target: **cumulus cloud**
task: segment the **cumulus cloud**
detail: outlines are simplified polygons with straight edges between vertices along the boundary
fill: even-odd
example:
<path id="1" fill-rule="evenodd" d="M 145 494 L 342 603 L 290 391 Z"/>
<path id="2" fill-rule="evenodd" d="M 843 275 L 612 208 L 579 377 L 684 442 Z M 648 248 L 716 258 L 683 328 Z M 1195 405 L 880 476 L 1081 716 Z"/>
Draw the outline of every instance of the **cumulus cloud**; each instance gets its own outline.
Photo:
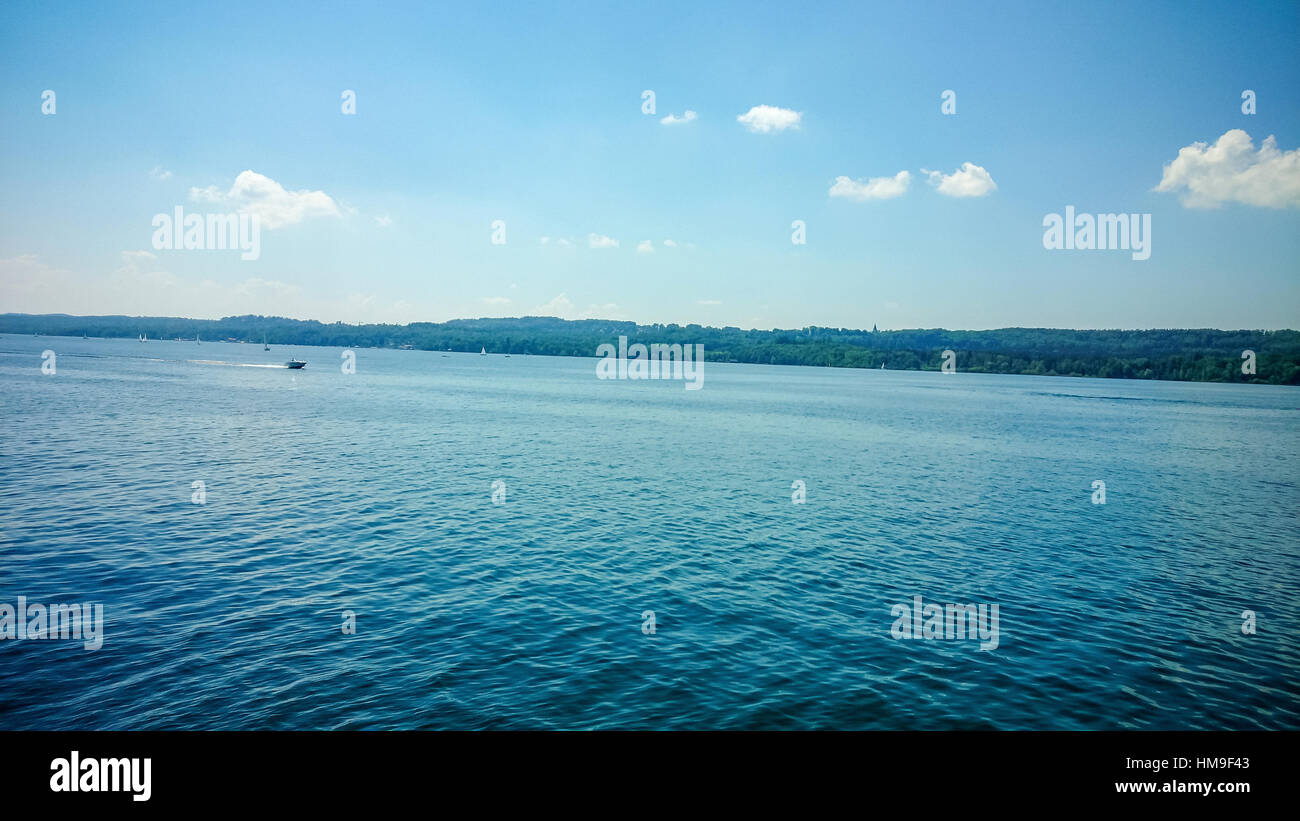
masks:
<path id="1" fill-rule="evenodd" d="M 677 243 L 671 239 L 665 239 L 662 244 L 666 247 L 677 247 Z"/>
<path id="2" fill-rule="evenodd" d="M 908 171 L 904 170 L 892 177 L 871 178 L 865 181 L 853 180 L 846 176 L 837 177 L 828 192 L 831 197 L 841 197 L 859 201 L 871 199 L 888 199 L 903 195 L 909 188 L 911 176 Z"/>
<path id="3" fill-rule="evenodd" d="M 591 304 L 584 310 L 580 310 L 567 296 L 567 292 L 563 292 L 535 309 L 534 313 L 541 316 L 553 316 L 564 319 L 624 319 L 617 305 L 612 303 L 601 305 Z"/>
<path id="4" fill-rule="evenodd" d="M 682 117 L 678 117 L 670 113 L 661 119 L 660 123 L 666 125 L 673 125 L 689 123 L 697 119 L 697 112 L 687 109 Z"/>
<path id="5" fill-rule="evenodd" d="M 927 175 L 929 183 L 943 195 L 961 198 L 982 197 L 997 189 L 996 184 L 985 168 L 965 161 L 960 168 L 949 175 L 945 175 L 940 172 L 921 169 L 923 174 Z"/>
<path id="6" fill-rule="evenodd" d="M 606 303 L 601 305 L 590 305 L 580 318 L 587 319 L 602 319 L 621 320 L 626 318 L 616 303 Z"/>
<path id="7" fill-rule="evenodd" d="M 575 311 L 575 307 L 572 302 L 567 296 L 567 293 L 561 293 L 547 302 L 537 307 L 535 311 L 538 315 L 545 316 L 556 316 L 562 318 L 567 318 Z"/>
<path id="8" fill-rule="evenodd" d="M 1278 208 L 1300 205 L 1300 148 L 1284 151 L 1278 149 L 1275 136 L 1271 135 L 1264 139 L 1258 151 L 1254 150 L 1253 141 L 1243 129 L 1233 129 L 1226 132 L 1211 145 L 1204 142 L 1196 142 L 1179 150 L 1177 157 L 1163 168 L 1162 178 L 1155 190 L 1161 192 L 1182 192 L 1181 201 L 1185 207 L 1211 208 L 1232 202 L 1261 207 Z"/>
<path id="9" fill-rule="evenodd" d="M 386 228 L 391 226 L 392 222 L 391 217 L 384 215 L 374 216 L 376 224 L 380 227 Z"/>
<path id="10" fill-rule="evenodd" d="M 172 177 L 172 172 L 168 170 L 164 169 L 160 166 L 156 166 L 149 172 L 149 176 L 156 181 L 164 181 Z"/>
<path id="11" fill-rule="evenodd" d="M 736 120 L 745 126 L 751 133 L 768 133 L 798 128 L 802 117 L 802 113 L 795 111 L 767 105 L 756 105 L 744 114 L 738 116 Z"/>
<path id="12" fill-rule="evenodd" d="M 340 216 L 341 212 L 338 203 L 322 191 L 289 191 L 276 181 L 250 170 L 245 170 L 238 175 L 229 191 L 223 192 L 216 186 L 189 189 L 192 201 L 210 203 L 257 215 L 263 228 L 269 230 L 301 222 L 307 219 L 326 216 Z"/>
<path id="13" fill-rule="evenodd" d="M 127 250 L 121 252 L 121 265 L 113 271 L 108 280 L 111 285 L 129 293 L 139 293 L 143 291 L 156 291 L 174 288 L 180 280 L 170 272 L 161 270 L 156 267 L 157 256 L 150 252 L 141 250 Z"/>
<path id="14" fill-rule="evenodd" d="M 588 239 L 589 247 L 594 249 L 601 248 L 615 248 L 619 247 L 619 240 L 594 233 L 590 233 Z"/>
<path id="15" fill-rule="evenodd" d="M 638 243 L 636 250 L 637 254 L 648 254 L 654 252 L 654 247 L 651 240 L 643 240 Z"/>
<path id="16" fill-rule="evenodd" d="M 297 297 L 301 292 L 301 288 L 295 285 L 276 280 L 270 280 L 254 277 L 245 280 L 236 285 L 234 289 L 235 293 L 240 295 L 258 299 L 282 300 Z M 356 294 L 349 296 L 350 302 L 368 305 L 374 299 L 360 300 Z"/>
<path id="17" fill-rule="evenodd" d="M 434 305 L 414 306 L 400 300 L 390 302 L 377 295 L 350 294 L 345 297 L 317 287 L 306 288 L 292 283 L 255 277 L 223 282 L 161 270 L 156 255 L 146 250 L 121 251 L 110 263 L 91 271 L 74 271 L 53 266 L 30 254 L 0 260 L 0 303 L 4 309 L 29 313 L 68 313 L 78 315 L 180 316 L 211 319 L 248 314 L 284 316 L 325 321 L 405 323 L 429 318 L 436 309 Z"/>

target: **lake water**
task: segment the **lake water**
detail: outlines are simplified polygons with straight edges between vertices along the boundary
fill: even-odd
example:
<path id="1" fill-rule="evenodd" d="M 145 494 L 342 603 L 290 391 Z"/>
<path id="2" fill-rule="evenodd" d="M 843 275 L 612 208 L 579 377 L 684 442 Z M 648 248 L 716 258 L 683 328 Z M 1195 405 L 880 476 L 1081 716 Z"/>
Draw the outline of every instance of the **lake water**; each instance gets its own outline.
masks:
<path id="1" fill-rule="evenodd" d="M 687 391 L 681 381 L 598 381 L 593 359 L 356 350 L 356 374 L 341 373 L 341 349 L 9 336 L 0 336 L 0 602 L 104 603 L 104 645 L 89 651 L 78 641 L 0 640 L 0 729 L 613 728 L 1300 729 L 1299 389 L 1282 387 L 706 364 L 703 390 Z M 924 602 L 999 605 L 998 647 L 960 639 L 894 639 L 894 606 Z M 293 354 L 310 361 L 303 371 L 251 365 L 280 365 Z M 44 349 L 56 352 L 56 374 L 41 374 Z M 1256 633 L 1243 634 L 1243 610 L 1255 611 Z M 1105 482 L 1105 504 L 1093 504 L 1093 481 Z M 355 635 L 342 632 L 343 611 L 355 613 Z M 794 504 L 794 481 L 804 481 L 806 503 Z"/>

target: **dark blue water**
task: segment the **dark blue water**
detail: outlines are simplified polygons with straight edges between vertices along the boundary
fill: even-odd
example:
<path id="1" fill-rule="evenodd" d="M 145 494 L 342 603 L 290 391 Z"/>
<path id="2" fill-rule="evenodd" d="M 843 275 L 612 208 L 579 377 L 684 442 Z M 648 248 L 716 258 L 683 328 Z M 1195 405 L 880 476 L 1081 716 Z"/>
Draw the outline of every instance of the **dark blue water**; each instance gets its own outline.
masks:
<path id="1" fill-rule="evenodd" d="M 674 382 L 597 381 L 594 360 L 358 350 L 356 374 L 341 374 L 339 349 L 0 336 L 0 602 L 103 602 L 105 639 L 98 651 L 74 641 L 0 640 L 0 729 L 581 728 L 1300 728 L 1300 551 L 1297 535 L 1300 392 L 1296 388 L 707 364 L 702 391 Z M 891 608 L 918 595 L 928 602 L 1000 605 L 999 642 L 893 639 Z M 305 371 L 238 366 L 281 363 L 294 353 L 310 361 Z M 57 374 L 42 375 L 40 352 L 57 352 Z M 1093 480 L 1106 482 L 1106 505 L 1092 504 Z M 794 480 L 806 482 L 806 505 L 791 502 Z M 192 481 L 206 483 L 206 504 L 192 503 Z M 1256 612 L 1256 634 L 1241 632 L 1245 609 Z M 356 613 L 356 634 L 341 631 L 343 610 Z M 505 502 L 493 504 L 493 481 L 504 481 Z M 646 610 L 655 612 L 656 632 L 642 633 Z"/>

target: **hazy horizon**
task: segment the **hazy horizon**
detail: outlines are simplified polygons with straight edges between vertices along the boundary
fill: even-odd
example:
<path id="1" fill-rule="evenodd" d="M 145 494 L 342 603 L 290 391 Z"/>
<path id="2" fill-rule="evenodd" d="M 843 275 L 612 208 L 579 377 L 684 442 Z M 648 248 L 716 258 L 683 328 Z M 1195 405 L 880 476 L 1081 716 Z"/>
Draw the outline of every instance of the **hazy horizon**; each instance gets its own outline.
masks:
<path id="1" fill-rule="evenodd" d="M 212 317 L 173 315 L 131 314 L 75 314 L 64 312 L 50 312 L 36 313 L 9 311 L 0 316 L 55 316 L 75 318 L 120 317 L 135 319 L 170 319 L 200 321 L 218 321 L 246 316 L 261 316 L 267 319 L 279 319 L 326 324 L 341 322 L 345 325 L 406 325 L 427 323 L 442 324 L 449 322 L 536 319 L 554 319 L 564 321 L 629 322 L 634 320 L 592 317 L 575 320 L 562 317 L 531 314 L 511 316 L 467 316 L 435 321 L 418 319 L 400 323 L 331 321 L 278 315 L 240 314 Z M 933 330 L 960 331 L 973 332 L 1024 329 L 1083 331 L 1115 331 L 1132 332 L 1186 330 L 1204 330 L 1230 332 L 1265 331 L 1296 331 L 1291 327 L 1270 328 L 1258 327 L 1250 328 L 1204 327 L 1070 327 L 1031 325 L 980 328 L 968 327 L 923 326 L 890 328 L 878 327 L 879 332 Z M 810 327 L 820 327 L 868 332 L 872 329 L 859 326 L 838 326 L 806 325 L 768 328 L 718 325 L 700 323 L 636 322 L 637 326 L 674 325 L 683 326 L 695 323 L 706 328 L 724 329 L 728 327 L 759 331 L 801 330 Z"/>

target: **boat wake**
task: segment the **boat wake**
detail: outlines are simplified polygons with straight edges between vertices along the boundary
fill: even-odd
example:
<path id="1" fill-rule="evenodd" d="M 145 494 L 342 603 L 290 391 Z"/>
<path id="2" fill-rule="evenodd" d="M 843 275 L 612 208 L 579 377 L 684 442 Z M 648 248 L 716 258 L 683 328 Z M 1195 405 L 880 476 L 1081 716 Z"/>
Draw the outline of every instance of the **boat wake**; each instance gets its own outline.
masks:
<path id="1" fill-rule="evenodd" d="M 212 360 L 184 360 L 187 362 L 193 364 L 215 365 L 241 367 L 280 369 L 285 369 L 287 366 L 283 364 L 268 364 L 240 363 Z"/>

